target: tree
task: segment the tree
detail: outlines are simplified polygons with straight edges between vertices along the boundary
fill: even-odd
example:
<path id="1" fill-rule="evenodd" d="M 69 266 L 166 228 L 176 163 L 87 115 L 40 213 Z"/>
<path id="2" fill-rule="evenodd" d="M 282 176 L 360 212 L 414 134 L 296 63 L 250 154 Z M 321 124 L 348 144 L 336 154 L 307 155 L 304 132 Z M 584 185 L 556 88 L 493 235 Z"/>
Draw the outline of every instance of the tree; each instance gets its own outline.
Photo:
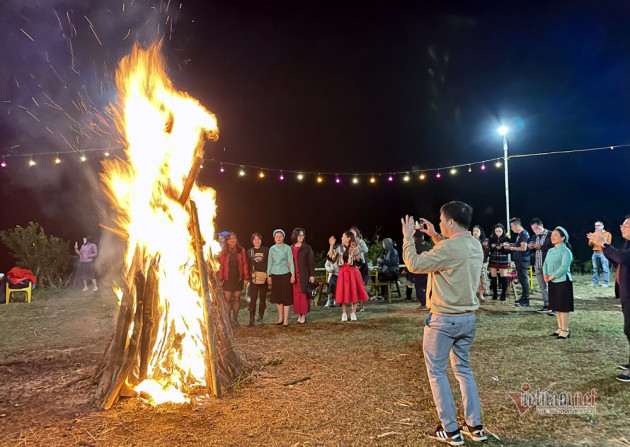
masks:
<path id="1" fill-rule="evenodd" d="M 7 247 L 11 256 L 15 259 L 17 267 L 30 269 L 35 274 L 40 285 L 55 287 L 63 285 L 64 278 L 71 266 L 71 259 L 68 243 L 54 236 L 47 236 L 41 226 L 34 222 L 29 222 L 28 226 L 24 227 L 18 226 L 12 229 L 0 232 L 0 239 Z"/>

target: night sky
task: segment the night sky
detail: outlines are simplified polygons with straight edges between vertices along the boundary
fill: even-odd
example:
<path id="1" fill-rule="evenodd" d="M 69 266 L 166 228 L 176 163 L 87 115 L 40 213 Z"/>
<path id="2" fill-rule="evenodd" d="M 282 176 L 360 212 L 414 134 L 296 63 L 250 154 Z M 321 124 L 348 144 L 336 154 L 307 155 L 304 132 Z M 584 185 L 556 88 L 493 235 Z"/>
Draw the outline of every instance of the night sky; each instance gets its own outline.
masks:
<path id="1" fill-rule="evenodd" d="M 437 221 L 439 206 L 448 200 L 462 200 L 475 207 L 474 220 L 489 231 L 496 222 L 505 222 L 503 171 L 489 163 L 486 171 L 461 169 L 454 176 L 443 170 L 439 181 L 432 172 L 423 183 L 415 175 L 409 183 L 378 177 L 375 185 L 367 184 L 369 174 L 440 168 L 502 157 L 502 140 L 495 130 L 502 123 L 510 127 L 508 138 L 511 155 L 622 145 L 630 142 L 630 37 L 627 24 L 630 8 L 626 1 L 592 2 L 440 2 L 180 2 L 63 1 L 5 0 L 0 7 L 0 59 L 0 152 L 9 166 L 0 170 L 1 230 L 36 220 L 49 232 L 72 242 L 89 233 L 99 238 L 98 153 L 88 152 L 88 163 L 78 163 L 79 150 L 117 147 L 115 131 L 103 111 L 116 97 L 114 69 L 136 40 L 147 44 L 161 36 L 171 78 L 178 89 L 188 92 L 218 117 L 220 141 L 206 144 L 207 159 L 288 171 L 365 174 L 356 186 L 347 175 L 338 186 L 331 175 L 319 186 L 312 174 L 299 183 L 291 173 L 283 183 L 271 171 L 263 181 L 252 168 L 240 179 L 236 167 L 226 166 L 226 173 L 218 174 L 218 163 L 206 162 L 199 182 L 216 188 L 218 195 L 217 230 L 235 230 L 245 246 L 252 231 L 261 232 L 270 245 L 272 229 L 303 227 L 314 250 L 323 250 L 330 234 L 338 236 L 351 225 L 356 225 L 370 238 L 379 228 L 381 236 L 401 241 L 400 218 L 407 213 Z M 561 224 L 568 229 L 577 258 L 590 257 L 584 233 L 591 230 L 594 220 L 603 219 L 617 244 L 621 239 L 617 226 L 630 209 L 623 199 L 628 186 L 630 148 L 510 159 L 511 214 L 526 220 L 539 216 L 549 229 Z M 0 250 L 0 271 L 11 265 L 3 246 Z M 39 165 L 29 168 L 26 154 L 52 152 L 35 158 Z M 62 166 L 52 165 L 55 152 L 76 150 L 63 156 Z"/>

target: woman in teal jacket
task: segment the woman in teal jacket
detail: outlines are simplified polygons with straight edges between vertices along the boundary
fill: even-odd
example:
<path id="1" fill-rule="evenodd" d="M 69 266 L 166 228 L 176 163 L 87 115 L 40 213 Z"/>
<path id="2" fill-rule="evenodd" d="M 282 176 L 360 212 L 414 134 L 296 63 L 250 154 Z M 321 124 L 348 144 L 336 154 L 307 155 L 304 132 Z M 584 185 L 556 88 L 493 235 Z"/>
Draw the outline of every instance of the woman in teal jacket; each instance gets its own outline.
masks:
<path id="1" fill-rule="evenodd" d="M 551 241 L 554 246 L 548 252 L 543 265 L 544 280 L 548 284 L 549 292 L 549 309 L 557 312 L 558 331 L 549 335 L 559 339 L 566 339 L 570 337 L 570 333 L 568 325 L 569 321 L 569 312 L 574 312 L 574 302 L 572 280 L 570 268 L 573 257 L 568 242 L 569 237 L 567 231 L 562 227 L 558 226 L 551 234 Z"/>
<path id="2" fill-rule="evenodd" d="M 278 325 L 288 325 L 289 312 L 290 307 L 293 303 L 293 294 L 292 285 L 295 280 L 295 270 L 292 250 L 288 245 L 284 243 L 285 233 L 280 229 L 276 229 L 273 233 L 275 244 L 269 249 L 267 273 L 268 273 L 268 284 L 271 285 L 271 295 L 270 302 L 276 303 L 278 311 Z"/>

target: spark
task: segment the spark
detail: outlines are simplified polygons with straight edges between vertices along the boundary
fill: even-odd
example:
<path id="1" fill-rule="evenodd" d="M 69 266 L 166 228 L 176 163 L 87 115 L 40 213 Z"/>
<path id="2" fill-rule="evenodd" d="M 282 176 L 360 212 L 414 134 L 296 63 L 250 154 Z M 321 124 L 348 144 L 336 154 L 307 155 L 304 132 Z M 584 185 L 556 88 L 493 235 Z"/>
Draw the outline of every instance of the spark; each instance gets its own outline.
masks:
<path id="1" fill-rule="evenodd" d="M 101 47 L 102 45 L 102 43 L 99 38 L 91 21 L 84 15 L 84 17 L 89 24 L 92 31 L 98 42 Z"/>
<path id="2" fill-rule="evenodd" d="M 129 28 L 127 33 L 123 39 L 122 39 L 123 41 L 127 39 L 127 37 L 129 37 L 131 29 Z"/>
<path id="3" fill-rule="evenodd" d="M 49 104 L 49 105 L 53 105 L 59 110 L 63 110 L 62 107 L 57 104 L 44 92 L 41 93 L 53 104 Z"/>
<path id="4" fill-rule="evenodd" d="M 64 86 L 66 85 L 65 83 L 59 74 L 52 65 L 49 65 L 50 67 L 53 71 L 60 81 Z"/>
<path id="5" fill-rule="evenodd" d="M 26 109 L 26 113 L 30 115 L 32 117 L 38 122 L 40 122 L 40 120 L 34 115 L 29 111 L 27 110 Z"/>
<path id="6" fill-rule="evenodd" d="M 63 30 L 59 15 L 58 15 L 56 11 L 55 10 L 55 14 L 57 18 L 60 29 L 60 30 L 63 34 Z"/>
<path id="7" fill-rule="evenodd" d="M 30 40 L 34 42 L 34 40 L 27 32 L 20 28 L 20 29 Z"/>
<path id="8" fill-rule="evenodd" d="M 79 123 L 71 117 L 68 113 L 64 112 L 65 115 L 71 120 L 75 123 L 80 126 L 80 123 Z"/>
<path id="9" fill-rule="evenodd" d="M 38 103 L 37 102 L 33 96 L 32 98 L 33 102 L 35 103 L 37 107 L 40 107 Z"/>
<path id="10" fill-rule="evenodd" d="M 46 129 L 50 134 L 54 134 L 53 131 L 46 126 Z"/>

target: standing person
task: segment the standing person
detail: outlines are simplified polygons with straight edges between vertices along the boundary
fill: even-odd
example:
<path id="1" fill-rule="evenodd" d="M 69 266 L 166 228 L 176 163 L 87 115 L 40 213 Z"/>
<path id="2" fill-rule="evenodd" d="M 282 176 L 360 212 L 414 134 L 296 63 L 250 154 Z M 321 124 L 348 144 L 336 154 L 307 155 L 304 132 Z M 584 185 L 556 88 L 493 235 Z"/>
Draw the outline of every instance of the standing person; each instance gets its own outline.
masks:
<path id="1" fill-rule="evenodd" d="M 487 265 L 489 254 L 489 248 L 488 243 L 485 232 L 481 226 L 475 225 L 473 228 L 472 233 L 473 237 L 479 241 L 482 246 L 483 254 L 483 258 L 480 281 L 479 288 L 477 294 L 480 301 L 485 301 L 484 297 L 484 293 L 488 292 L 489 285 Z"/>
<path id="2" fill-rule="evenodd" d="M 220 265 L 219 272 L 219 279 L 223 289 L 224 298 L 228 309 L 228 316 L 231 317 L 231 322 L 233 326 L 238 326 L 238 314 L 240 306 L 240 298 L 242 290 L 245 284 L 249 282 L 250 277 L 247 262 L 247 257 L 244 249 L 239 243 L 235 233 L 231 232 L 225 238 L 226 242 L 220 253 L 219 260 Z"/>
<path id="3" fill-rule="evenodd" d="M 491 277 L 491 285 L 490 287 L 493 292 L 492 300 L 498 300 L 498 282 L 502 289 L 500 301 L 506 301 L 508 284 L 507 279 L 507 270 L 509 266 L 509 262 L 508 251 L 503 247 L 503 243 L 510 242 L 505 232 L 505 228 L 500 222 L 493 227 L 493 232 L 488 241 L 490 252 L 489 266 Z"/>
<path id="4" fill-rule="evenodd" d="M 406 275 L 407 279 L 415 289 L 416 298 L 420 304 L 419 310 L 426 310 L 426 291 L 428 275 L 423 273 L 419 274 L 413 273 L 407 271 Z M 424 233 L 417 229 L 413 234 L 413 239 L 416 252 L 418 254 L 428 251 L 432 248 L 430 244 L 424 240 Z M 406 299 L 411 299 L 412 289 L 408 284 L 406 290 Z"/>
<path id="5" fill-rule="evenodd" d="M 249 270 L 251 274 L 250 293 L 250 301 L 249 305 L 250 319 L 249 326 L 254 326 L 256 313 L 256 303 L 259 299 L 258 325 L 262 325 L 264 315 L 266 308 L 266 298 L 268 289 L 267 272 L 269 248 L 262 245 L 262 235 L 259 233 L 253 233 L 251 239 L 253 246 L 248 251 L 247 259 Z"/>
<path id="6" fill-rule="evenodd" d="M 512 218 L 510 221 L 510 227 L 512 232 L 515 236 L 515 240 L 514 244 L 504 243 L 504 247 L 511 252 L 512 261 L 514 262 L 518 280 L 521 286 L 521 298 L 514 303 L 518 307 L 529 307 L 529 299 L 530 295 L 529 278 L 530 254 L 528 246 L 529 240 L 529 234 L 523 227 L 519 218 Z"/>
<path id="7" fill-rule="evenodd" d="M 313 259 L 313 251 L 311 247 L 305 243 L 305 230 L 301 228 L 295 228 L 291 235 L 293 243 L 292 250 L 293 260 L 295 268 L 295 281 L 293 284 L 293 313 L 299 315 L 297 322 L 301 324 L 305 323 L 306 314 L 310 313 L 311 299 L 306 295 L 307 291 L 308 283 L 313 283 L 315 274 Z"/>
<path id="8" fill-rule="evenodd" d="M 325 268 L 328 274 L 328 296 L 327 302 L 324 308 L 330 308 L 335 306 L 335 296 L 336 288 L 340 266 L 336 263 L 332 262 L 328 259 L 326 259 L 325 264 Z M 339 247 L 336 244 L 332 249 L 335 250 Z"/>
<path id="9" fill-rule="evenodd" d="M 94 266 L 94 260 L 98 255 L 98 249 L 95 243 L 90 242 L 91 236 L 87 236 L 82 239 L 83 242 L 80 250 L 76 241 L 74 247 L 75 252 L 79 257 L 79 262 L 77 275 L 82 281 L 84 285 L 83 292 L 88 291 L 88 281 L 91 280 L 94 292 L 98 291 L 98 287 L 96 281 L 96 276 Z"/>
<path id="10" fill-rule="evenodd" d="M 268 275 L 268 284 L 272 286 L 270 303 L 271 302 L 277 305 L 278 315 L 278 325 L 288 326 L 289 322 L 289 313 L 290 307 L 293 303 L 292 285 L 295 281 L 295 270 L 292 249 L 284 243 L 285 235 L 284 231 L 280 229 L 276 229 L 273 233 L 275 244 L 269 250 L 269 255 L 267 271 Z"/>
<path id="11" fill-rule="evenodd" d="M 599 274 L 600 268 L 603 272 L 603 282 L 602 287 L 608 287 L 609 283 L 609 264 L 608 260 L 603 253 L 603 244 L 598 242 L 599 238 L 594 242 L 589 239 L 589 246 L 592 246 L 593 250 L 592 259 L 593 277 L 591 286 L 599 286 Z M 594 223 L 595 229 L 595 233 L 601 232 L 605 240 L 605 243 L 610 245 L 612 240 L 612 234 L 604 230 L 604 225 L 602 221 L 598 221 Z"/>
<path id="12" fill-rule="evenodd" d="M 548 288 L 548 284 L 544 279 L 543 266 L 547 253 L 553 246 L 551 239 L 551 231 L 545 229 L 542 220 L 538 218 L 534 218 L 529 222 L 534 235 L 528 245 L 531 250 L 535 250 L 534 261 L 534 269 L 537 281 L 540 288 L 543 301 L 543 307 L 537 313 L 550 313 L 555 316 L 555 311 L 550 311 L 549 307 Z"/>
<path id="13" fill-rule="evenodd" d="M 382 242 L 383 251 L 381 257 L 378 258 L 377 261 L 382 270 L 379 273 L 379 281 L 386 282 L 390 282 L 397 281 L 399 276 L 399 265 L 400 261 L 398 252 L 394 247 L 393 239 L 389 238 L 385 238 Z M 381 286 L 381 296 L 385 297 L 387 290 L 387 286 Z"/>
<path id="14" fill-rule="evenodd" d="M 419 219 L 423 232 L 429 235 L 435 243 L 433 249 L 418 255 L 413 244 L 414 220 L 410 215 L 401 220 L 404 238 L 403 249 L 403 259 L 410 272 L 417 273 L 428 273 L 428 286 L 427 295 L 430 312 L 425 322 L 423 341 L 424 358 L 434 400 L 441 425 L 427 433 L 429 437 L 454 445 L 464 445 L 462 433 L 477 441 L 487 440 L 481 419 L 481 409 L 478 390 L 470 364 L 469 355 L 476 329 L 475 311 L 480 307 L 477 295 L 483 252 L 481 245 L 468 231 L 472 218 L 472 207 L 462 202 L 453 201 L 443 205 L 440 210 L 440 227 L 441 235 L 437 233 L 432 223 L 424 219 Z M 453 370 L 461 391 L 466 424 L 460 430 L 456 417 L 456 408 L 446 372 L 449 356 Z"/>
<path id="15" fill-rule="evenodd" d="M 348 320 L 346 309 L 346 304 L 351 304 L 352 310 L 350 317 L 351 321 L 357 321 L 356 312 L 357 302 L 369 300 L 359 268 L 361 264 L 361 258 L 356 248 L 356 244 L 353 232 L 347 231 L 342 234 L 342 245 L 335 249 L 336 238 L 332 235 L 329 239 L 330 247 L 327 256 L 330 261 L 340 266 L 335 295 L 335 301 L 342 305 L 342 323 Z"/>
<path id="16" fill-rule="evenodd" d="M 366 258 L 365 256 L 369 251 L 367 244 L 364 240 L 360 231 L 356 226 L 351 226 L 349 231 L 353 233 L 356 243 L 356 248 L 361 258 L 362 263 L 360 267 L 360 271 L 364 284 L 367 285 L 369 278 L 369 270 Z M 365 310 L 364 306 L 365 302 L 361 300 L 359 312 L 363 312 Z"/>
<path id="17" fill-rule="evenodd" d="M 554 247 L 548 251 L 543 267 L 544 280 L 549 285 L 549 308 L 556 313 L 558 324 L 558 329 L 555 333 L 549 334 L 557 339 L 566 339 L 570 337 L 569 324 L 569 312 L 574 312 L 574 301 L 572 279 L 570 268 L 573 257 L 570 249 L 568 232 L 562 227 L 558 226 L 551 234 L 550 238 Z"/>
<path id="18" fill-rule="evenodd" d="M 603 249 L 603 253 L 606 258 L 611 261 L 617 263 L 617 277 L 619 288 L 619 296 L 623 313 L 624 327 L 624 332 L 630 344 L 630 215 L 625 218 L 620 228 L 622 236 L 625 241 L 622 249 L 617 249 L 608 243 L 603 228 L 597 229 L 592 233 L 588 233 L 587 236 L 590 242 L 601 245 Z M 630 361 L 626 364 L 619 365 L 619 368 L 623 370 L 622 374 L 616 376 L 617 380 L 624 382 L 630 382 Z"/>

